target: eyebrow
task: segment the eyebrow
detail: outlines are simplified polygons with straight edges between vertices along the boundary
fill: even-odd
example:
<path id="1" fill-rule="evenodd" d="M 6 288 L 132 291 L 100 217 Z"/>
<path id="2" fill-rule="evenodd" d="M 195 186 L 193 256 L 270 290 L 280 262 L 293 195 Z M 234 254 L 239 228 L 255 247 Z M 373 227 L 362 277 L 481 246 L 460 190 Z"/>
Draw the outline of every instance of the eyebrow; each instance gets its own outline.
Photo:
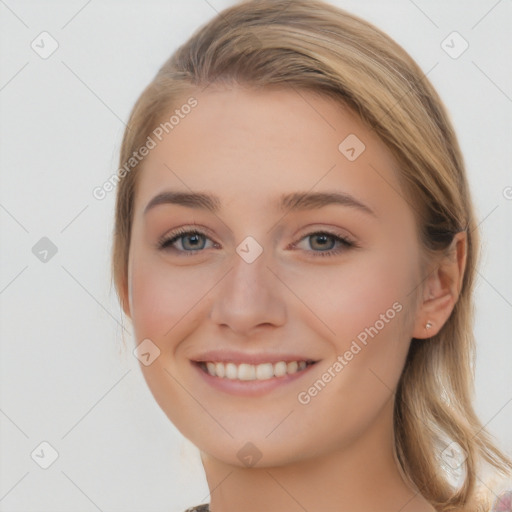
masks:
<path id="1" fill-rule="evenodd" d="M 357 209 L 365 213 L 376 217 L 374 211 L 368 206 L 349 194 L 340 192 L 296 192 L 281 195 L 279 199 L 279 208 L 284 211 L 296 211 L 320 208 L 332 204 L 336 204 Z M 175 204 L 205 210 L 214 213 L 219 213 L 221 206 L 221 202 L 218 197 L 210 194 L 191 192 L 164 191 L 151 199 L 144 209 L 144 214 L 158 205 L 167 204 Z"/>

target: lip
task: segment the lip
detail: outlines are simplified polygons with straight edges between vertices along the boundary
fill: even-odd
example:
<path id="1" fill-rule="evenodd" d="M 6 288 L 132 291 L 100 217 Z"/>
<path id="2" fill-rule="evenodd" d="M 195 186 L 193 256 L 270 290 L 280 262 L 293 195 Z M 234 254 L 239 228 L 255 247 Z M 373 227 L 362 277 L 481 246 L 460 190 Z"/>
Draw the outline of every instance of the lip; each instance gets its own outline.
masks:
<path id="1" fill-rule="evenodd" d="M 195 357 L 190 357 L 191 362 L 216 362 L 241 364 L 244 363 L 256 365 L 266 363 L 276 363 L 281 361 L 288 362 L 296 361 L 319 362 L 315 359 L 303 355 L 291 353 L 286 354 L 268 353 L 264 353 L 250 354 L 236 351 L 224 350 L 214 350 L 205 352 Z"/>
<path id="2" fill-rule="evenodd" d="M 269 379 L 265 380 L 256 380 L 246 381 L 224 378 L 213 376 L 202 369 L 199 362 L 191 361 L 191 365 L 201 379 L 215 389 L 232 395 L 245 396 L 260 396 L 271 392 L 276 389 L 287 385 L 309 374 L 311 369 L 315 366 L 317 361 L 310 360 L 313 364 L 308 365 L 304 370 L 295 373 Z M 213 359 L 213 361 L 220 362 L 235 362 L 235 360 L 231 360 Z M 245 362 L 249 362 L 247 358 L 243 361 L 237 358 L 236 361 Z M 306 359 L 290 359 L 290 361 L 298 360 L 302 361 Z M 275 362 L 286 360 L 282 358 L 274 361 Z M 268 358 L 264 362 L 271 362 Z M 259 364 L 257 363 L 248 363 L 251 364 Z"/>

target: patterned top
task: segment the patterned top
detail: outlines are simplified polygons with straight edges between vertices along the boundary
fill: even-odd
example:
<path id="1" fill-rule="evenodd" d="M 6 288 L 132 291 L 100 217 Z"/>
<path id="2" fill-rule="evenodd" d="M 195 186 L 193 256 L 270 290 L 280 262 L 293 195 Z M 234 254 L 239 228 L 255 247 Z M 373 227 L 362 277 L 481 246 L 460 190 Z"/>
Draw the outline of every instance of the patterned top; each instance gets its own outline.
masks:
<path id="1" fill-rule="evenodd" d="M 501 493 L 494 503 L 491 512 L 512 512 L 512 490 Z"/>
<path id="2" fill-rule="evenodd" d="M 490 512 L 512 512 L 512 490 L 501 493 L 498 497 L 493 504 L 493 506 Z M 209 504 L 202 504 L 188 509 L 184 512 L 210 512 L 209 508 Z"/>
<path id="3" fill-rule="evenodd" d="M 209 504 L 202 504 L 188 509 L 184 512 L 210 512 L 209 509 Z"/>

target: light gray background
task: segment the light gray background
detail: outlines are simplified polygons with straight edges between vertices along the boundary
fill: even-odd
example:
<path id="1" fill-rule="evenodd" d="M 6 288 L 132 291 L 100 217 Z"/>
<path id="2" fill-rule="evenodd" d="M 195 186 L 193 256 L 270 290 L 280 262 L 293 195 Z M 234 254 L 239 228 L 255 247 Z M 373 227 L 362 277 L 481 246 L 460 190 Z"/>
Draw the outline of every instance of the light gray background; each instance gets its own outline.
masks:
<path id="1" fill-rule="evenodd" d="M 196 449 L 183 439 L 157 406 L 147 388 L 131 350 L 134 344 L 125 321 L 127 350 L 122 350 L 121 310 L 110 287 L 109 255 L 115 193 L 100 201 L 91 196 L 93 187 L 100 185 L 116 170 L 121 136 L 132 104 L 170 53 L 198 27 L 232 2 L 224 0 L 152 1 L 0 1 L 1 68 L 0 73 L 1 198 L 0 203 L 1 240 L 0 283 L 1 320 L 0 505 L 1 512 L 179 511 L 210 498 Z M 334 3 L 373 22 L 395 38 L 416 59 L 441 94 L 452 117 L 465 155 L 483 237 L 483 258 L 477 285 L 477 324 L 476 410 L 507 452 L 512 455 L 512 346 L 510 333 L 512 304 L 511 237 L 512 203 L 511 146 L 512 104 L 511 47 L 512 5 L 510 0 L 452 1 L 403 0 L 385 1 L 338 0 Z M 453 30 L 459 32 L 470 46 L 457 60 L 449 56 L 440 45 Z M 43 440 L 49 442 L 60 455 L 48 469 L 42 469 L 30 456 Z M 30 46 L 42 31 L 48 31 L 60 46 L 48 59 L 42 59 Z M 58 253 L 44 264 L 32 252 L 32 247 L 45 235 L 57 246 Z"/>

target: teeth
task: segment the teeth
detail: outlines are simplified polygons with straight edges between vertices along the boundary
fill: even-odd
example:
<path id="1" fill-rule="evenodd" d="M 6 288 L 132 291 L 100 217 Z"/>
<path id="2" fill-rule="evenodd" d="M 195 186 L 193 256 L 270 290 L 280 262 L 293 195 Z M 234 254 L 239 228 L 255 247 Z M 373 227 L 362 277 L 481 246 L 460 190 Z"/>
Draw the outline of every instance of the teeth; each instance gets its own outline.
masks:
<path id="1" fill-rule="evenodd" d="M 298 368 L 298 362 L 296 361 L 292 361 L 287 364 L 287 373 L 293 373 L 297 372 Z"/>
<path id="2" fill-rule="evenodd" d="M 243 380 L 255 380 L 256 378 L 256 368 L 254 365 L 246 364 L 240 364 L 238 368 L 238 379 Z"/>
<path id="3" fill-rule="evenodd" d="M 206 362 L 208 373 L 210 373 L 210 375 L 216 375 L 216 367 L 215 363 L 211 362 Z"/>
<path id="4" fill-rule="evenodd" d="M 292 361 L 287 363 L 283 360 L 274 364 L 270 363 L 264 363 L 255 365 L 244 363 L 237 365 L 234 363 L 210 362 L 202 363 L 203 368 L 205 368 L 210 375 L 222 378 L 233 380 L 251 381 L 252 380 L 267 380 L 276 377 L 282 377 L 288 374 L 293 374 L 303 370 L 307 367 L 306 361 Z"/>
<path id="5" fill-rule="evenodd" d="M 285 375 L 287 371 L 287 364 L 283 361 L 276 363 L 274 366 L 274 374 L 276 377 L 280 377 Z"/>
<path id="6" fill-rule="evenodd" d="M 263 363 L 265 364 L 260 364 L 256 366 L 256 376 L 258 380 L 265 380 L 273 377 L 274 375 L 274 371 L 273 364 L 271 363 Z"/>
<path id="7" fill-rule="evenodd" d="M 237 366 L 233 363 L 228 363 L 225 367 L 226 370 L 225 373 L 226 378 L 231 379 L 235 379 L 238 377 L 238 373 Z"/>
<path id="8" fill-rule="evenodd" d="M 210 373 L 219 377 L 225 377 L 225 367 L 223 363 L 216 363 L 215 366 L 215 371 L 212 373 L 211 371 Z M 209 371 L 211 370 L 209 369 L 208 369 Z"/>

